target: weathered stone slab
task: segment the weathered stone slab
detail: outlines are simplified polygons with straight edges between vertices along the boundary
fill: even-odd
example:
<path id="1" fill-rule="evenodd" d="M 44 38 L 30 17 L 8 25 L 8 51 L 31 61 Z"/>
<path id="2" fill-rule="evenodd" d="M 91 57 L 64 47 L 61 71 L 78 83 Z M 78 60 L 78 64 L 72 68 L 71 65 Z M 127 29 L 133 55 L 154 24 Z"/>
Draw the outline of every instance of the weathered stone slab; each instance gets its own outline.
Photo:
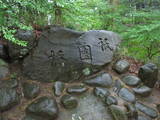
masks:
<path id="1" fill-rule="evenodd" d="M 56 80 L 64 81 L 66 82 L 76 80 L 81 76 L 83 72 L 82 72 L 86 67 L 101 66 L 108 63 L 112 61 L 113 57 L 113 55 L 116 49 L 120 42 L 118 35 L 112 32 L 108 31 L 100 30 L 94 31 L 90 31 L 83 33 L 81 32 L 77 32 L 72 30 L 59 27 L 51 27 L 51 28 L 43 32 L 38 44 L 37 48 L 35 49 L 33 54 L 29 55 L 24 61 L 23 68 L 24 66 L 24 74 L 31 78 L 32 79 L 39 80 L 45 82 Z"/>

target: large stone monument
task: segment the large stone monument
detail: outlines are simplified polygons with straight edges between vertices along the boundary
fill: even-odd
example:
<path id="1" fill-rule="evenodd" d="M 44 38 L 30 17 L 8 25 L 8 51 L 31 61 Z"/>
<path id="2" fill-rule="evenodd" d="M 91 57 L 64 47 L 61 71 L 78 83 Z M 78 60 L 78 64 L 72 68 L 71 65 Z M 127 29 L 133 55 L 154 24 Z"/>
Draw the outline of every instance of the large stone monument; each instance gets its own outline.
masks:
<path id="1" fill-rule="evenodd" d="M 114 53 L 116 49 L 120 42 L 120 38 L 117 34 L 110 31 L 98 30 L 94 30 L 86 32 L 79 32 L 64 28 L 60 27 L 49 27 L 51 28 L 44 31 L 43 31 L 38 43 L 38 45 L 32 54 L 31 54 L 26 58 L 25 58 L 23 66 L 24 70 L 24 74 L 31 78 L 32 79 L 39 80 L 45 82 L 61 80 L 59 81 L 65 81 L 65 82 L 78 80 L 83 74 L 83 72 L 85 68 L 89 68 L 90 70 L 96 67 L 102 66 L 112 61 Z"/>

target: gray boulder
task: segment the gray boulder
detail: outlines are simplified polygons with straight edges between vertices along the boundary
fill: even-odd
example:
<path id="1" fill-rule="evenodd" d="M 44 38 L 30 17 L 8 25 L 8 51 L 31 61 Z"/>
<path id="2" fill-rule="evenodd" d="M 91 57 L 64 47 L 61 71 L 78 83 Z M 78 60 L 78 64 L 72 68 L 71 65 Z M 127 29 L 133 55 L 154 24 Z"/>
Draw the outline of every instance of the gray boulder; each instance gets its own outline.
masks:
<path id="1" fill-rule="evenodd" d="M 153 88 L 156 83 L 158 79 L 158 68 L 155 64 L 149 63 L 147 64 L 146 64 L 142 66 L 141 67 L 139 70 L 138 76 L 139 76 L 144 84 L 151 88 Z"/>
<path id="2" fill-rule="evenodd" d="M 41 97 L 31 103 L 26 109 L 26 113 L 32 115 L 36 116 L 41 117 L 44 119 L 52 120 L 56 118 L 57 118 L 59 111 L 57 103 L 55 99 L 53 98 L 47 97 L 43 96 L 45 97 Z"/>
<path id="3" fill-rule="evenodd" d="M 69 29 L 58 27 L 50 27 L 50 29 L 45 30 L 40 38 L 38 45 L 34 51 L 33 54 L 29 55 L 24 61 L 23 67 L 24 69 L 24 74 L 32 79 L 47 82 L 58 80 L 66 82 L 76 80 L 78 80 L 83 73 L 84 68 L 96 68 L 112 61 L 114 53 L 116 49 L 120 42 L 118 35 L 112 32 L 108 31 L 101 30 L 84 32 L 85 33 L 74 31 Z"/>

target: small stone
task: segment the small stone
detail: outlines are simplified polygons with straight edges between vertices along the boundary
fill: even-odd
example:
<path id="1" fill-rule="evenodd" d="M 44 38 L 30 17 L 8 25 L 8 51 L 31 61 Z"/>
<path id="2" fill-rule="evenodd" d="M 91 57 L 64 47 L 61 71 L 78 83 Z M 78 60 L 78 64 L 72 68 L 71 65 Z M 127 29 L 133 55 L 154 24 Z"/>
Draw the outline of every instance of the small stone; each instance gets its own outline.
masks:
<path id="1" fill-rule="evenodd" d="M 7 63 L 1 59 L 0 60 L 0 80 L 4 79 L 9 73 L 9 68 L 7 67 L 9 67 Z"/>
<path id="2" fill-rule="evenodd" d="M 130 90 L 126 88 L 122 88 L 119 92 L 119 96 L 123 99 L 129 102 L 130 102 L 134 103 L 136 100 L 135 96 L 132 92 L 128 91 Z"/>
<path id="3" fill-rule="evenodd" d="M 44 118 L 45 119 L 52 120 L 52 119 L 54 120 L 58 115 L 58 110 L 59 112 L 58 107 L 56 100 L 53 98 L 48 97 L 44 96 L 45 97 L 41 97 L 31 103 L 26 109 L 26 113 L 29 114 Z"/>
<path id="4" fill-rule="evenodd" d="M 124 77 L 123 77 L 122 81 L 126 84 L 130 86 L 134 86 L 138 85 L 141 81 L 139 78 L 133 75 L 128 75 Z"/>
<path id="5" fill-rule="evenodd" d="M 118 103 L 117 99 L 115 98 L 117 97 L 112 96 L 108 96 L 106 99 L 105 103 L 108 105 L 113 105 L 111 104 L 117 105 Z"/>
<path id="6" fill-rule="evenodd" d="M 141 67 L 139 70 L 138 76 L 140 77 L 143 83 L 147 86 L 151 88 L 153 88 L 156 83 L 158 79 L 158 68 L 155 64 L 151 63 L 147 63 L 149 64 L 146 64 L 142 66 Z"/>
<path id="7" fill-rule="evenodd" d="M 40 89 L 38 85 L 34 83 L 25 82 L 23 85 L 23 90 L 24 96 L 28 99 L 32 99 L 36 97 L 37 97 L 40 92 Z"/>
<path id="8" fill-rule="evenodd" d="M 110 91 L 106 88 L 105 88 L 98 87 L 94 88 L 93 92 L 95 96 L 99 97 L 99 98 L 103 100 L 101 101 L 105 101 L 106 97 L 108 97 L 110 95 Z"/>
<path id="9" fill-rule="evenodd" d="M 128 120 L 126 113 L 126 111 L 121 107 L 117 105 L 111 105 L 109 108 L 114 119 L 115 120 Z"/>
<path id="10" fill-rule="evenodd" d="M 80 94 L 81 94 L 87 91 L 89 89 L 82 85 L 75 85 L 73 86 L 72 86 L 68 88 L 67 87 L 67 92 L 70 94 L 77 94 L 75 95 Z"/>
<path id="11" fill-rule="evenodd" d="M 113 82 L 112 77 L 110 74 L 106 73 L 103 73 L 89 80 L 84 81 L 84 83 L 88 84 L 87 85 L 99 87 L 111 87 Z"/>
<path id="12" fill-rule="evenodd" d="M 141 115 L 139 115 L 138 118 L 138 120 L 151 120 L 151 119 L 145 116 Z"/>
<path id="13" fill-rule="evenodd" d="M 7 88 L 3 87 L 5 88 L 0 88 L 0 111 L 5 111 L 10 109 L 19 103 L 19 97 L 15 89 L 9 88 Z"/>
<path id="14" fill-rule="evenodd" d="M 53 88 L 55 96 L 60 96 L 62 93 L 65 87 L 65 83 L 58 81 L 56 83 L 55 81 Z"/>
<path id="15" fill-rule="evenodd" d="M 152 118 L 156 118 L 158 115 L 157 111 L 152 108 L 149 107 L 141 103 L 137 102 L 136 101 L 136 105 L 135 103 L 137 109 L 147 115 L 151 117 Z"/>
<path id="16" fill-rule="evenodd" d="M 130 65 L 126 60 L 121 60 L 119 61 L 115 64 L 114 69 L 119 73 L 124 73 L 129 69 Z"/>
<path id="17" fill-rule="evenodd" d="M 148 87 L 143 85 L 143 86 L 138 87 L 134 88 L 133 89 L 133 90 L 136 94 L 144 97 L 149 96 L 152 90 L 152 89 Z"/>
<path id="18" fill-rule="evenodd" d="M 64 108 L 69 109 L 73 109 L 77 107 L 78 106 L 78 102 L 76 98 L 72 96 L 68 95 L 64 95 L 63 97 L 62 95 L 61 102 L 64 107 Z"/>

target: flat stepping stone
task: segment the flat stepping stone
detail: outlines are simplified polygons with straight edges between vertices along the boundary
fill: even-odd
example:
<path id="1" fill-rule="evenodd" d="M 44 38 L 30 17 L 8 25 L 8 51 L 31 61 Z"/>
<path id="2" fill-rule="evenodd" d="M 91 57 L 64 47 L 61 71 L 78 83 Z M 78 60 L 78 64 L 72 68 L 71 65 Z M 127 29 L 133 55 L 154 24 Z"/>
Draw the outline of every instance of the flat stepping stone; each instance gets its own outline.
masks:
<path id="1" fill-rule="evenodd" d="M 23 84 L 23 89 L 24 97 L 28 99 L 32 99 L 38 96 L 40 92 L 40 88 L 36 83 L 32 83 L 26 82 L 24 83 Z"/>
<path id="2" fill-rule="evenodd" d="M 140 78 L 137 77 L 133 75 L 128 75 L 124 77 L 123 76 L 122 80 L 125 84 L 131 86 L 135 86 L 139 84 L 141 82 Z"/>
<path id="3" fill-rule="evenodd" d="M 78 106 L 78 102 L 76 98 L 72 96 L 68 95 L 65 95 L 61 97 L 61 102 L 64 108 L 69 109 L 73 109 L 77 107 Z"/>
<path id="4" fill-rule="evenodd" d="M 133 88 L 133 90 L 136 94 L 144 97 L 149 96 L 152 91 L 152 89 L 146 86 L 141 86 L 139 87 Z"/>
<path id="5" fill-rule="evenodd" d="M 147 115 L 152 118 L 156 118 L 158 116 L 158 112 L 152 108 L 141 103 L 137 102 L 136 101 L 136 105 L 135 103 L 137 109 Z"/>
<path id="6" fill-rule="evenodd" d="M 118 103 L 118 99 L 117 101 L 116 97 L 112 96 L 108 96 L 106 99 L 105 103 L 109 106 L 110 105 L 114 105 L 112 104 L 117 105 Z"/>
<path id="7" fill-rule="evenodd" d="M 84 81 L 84 83 L 88 84 L 87 85 L 99 87 L 111 87 L 113 82 L 112 77 L 110 74 L 106 73 L 103 73 L 89 80 Z"/>
<path id="8" fill-rule="evenodd" d="M 134 103 L 136 100 L 135 95 L 131 92 L 130 91 L 128 88 L 123 88 L 119 91 L 118 95 L 123 99 L 126 101 Z"/>
<path id="9" fill-rule="evenodd" d="M 73 86 L 72 86 L 68 88 L 67 87 L 67 92 L 70 94 L 77 94 L 75 95 L 81 94 L 87 91 L 89 89 L 82 85 L 75 85 Z"/>
<path id="10" fill-rule="evenodd" d="M 41 97 L 34 101 L 29 105 L 28 106 L 26 109 L 26 113 L 29 114 L 35 115 L 36 116 L 41 117 L 45 119 L 55 119 L 58 115 L 59 112 L 57 103 L 55 99 L 53 98 L 49 98 L 51 97 L 43 96 L 45 97 Z"/>
<path id="11" fill-rule="evenodd" d="M 116 71 L 121 74 L 122 73 L 124 73 L 129 69 L 130 65 L 128 62 L 129 61 L 123 60 L 121 60 L 117 62 L 114 66 L 115 71 Z"/>
<path id="12" fill-rule="evenodd" d="M 110 95 L 110 91 L 106 88 L 99 87 L 95 87 L 93 91 L 94 95 L 100 98 L 101 99 L 103 100 L 101 101 L 105 101 L 105 99 Z"/>
<path id="13" fill-rule="evenodd" d="M 62 92 L 63 92 L 65 87 L 65 83 L 58 81 L 54 83 L 53 87 L 54 95 L 57 96 L 61 96 Z"/>
<path id="14" fill-rule="evenodd" d="M 0 88 L 0 111 L 5 111 L 10 109 L 19 103 L 19 97 L 15 89 L 9 88 L 7 88 L 3 87 L 5 88 Z"/>
<path id="15" fill-rule="evenodd" d="M 112 115 L 114 119 L 115 120 L 128 120 L 126 113 L 126 111 L 121 107 L 117 105 L 112 105 L 109 107 L 109 111 L 110 110 Z"/>

